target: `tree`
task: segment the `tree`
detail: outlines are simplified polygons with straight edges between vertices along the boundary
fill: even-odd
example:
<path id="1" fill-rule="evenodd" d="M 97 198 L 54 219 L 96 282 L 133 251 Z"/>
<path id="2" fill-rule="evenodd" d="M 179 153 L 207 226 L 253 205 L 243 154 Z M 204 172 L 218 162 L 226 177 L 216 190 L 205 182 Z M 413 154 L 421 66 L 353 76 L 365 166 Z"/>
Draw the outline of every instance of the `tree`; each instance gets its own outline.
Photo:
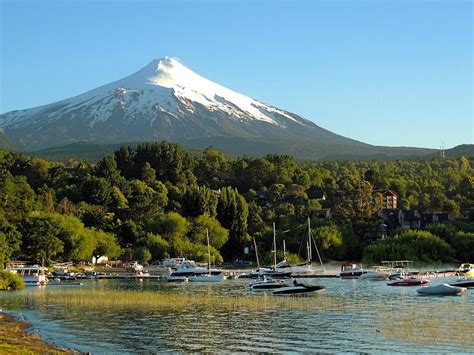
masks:
<path id="1" fill-rule="evenodd" d="M 150 252 L 153 260 L 160 260 L 170 255 L 168 253 L 170 246 L 169 242 L 160 236 L 152 233 L 147 233 L 144 242 L 145 245 Z"/>
<path id="2" fill-rule="evenodd" d="M 168 212 L 170 213 L 163 214 L 147 222 L 147 230 L 153 233 L 161 235 L 164 239 L 170 242 L 174 240 L 181 239 L 185 237 L 188 232 L 189 228 L 189 222 L 183 217 L 179 214 L 174 212 Z"/>
<path id="3" fill-rule="evenodd" d="M 248 205 L 244 197 L 240 195 L 236 189 L 229 187 L 222 189 L 218 201 L 217 218 L 223 227 L 229 230 L 229 238 L 223 249 L 224 255 L 228 257 L 236 257 L 241 255 L 243 251 L 244 242 L 247 236 Z"/>
<path id="4" fill-rule="evenodd" d="M 21 236 L 14 225 L 8 222 L 8 220 L 6 219 L 2 210 L 0 210 L 0 269 L 4 267 L 5 262 L 9 261 L 12 255 L 20 249 L 21 240 Z"/>
<path id="5" fill-rule="evenodd" d="M 94 169 L 94 176 L 105 178 L 112 186 L 118 186 L 120 183 L 120 172 L 118 169 L 116 161 L 113 156 L 106 156 L 101 160 L 97 163 Z"/>
<path id="6" fill-rule="evenodd" d="M 380 222 L 377 216 L 382 206 L 382 197 L 380 193 L 374 193 L 372 185 L 367 181 L 354 179 L 350 177 L 346 177 L 341 179 L 339 183 L 340 189 L 337 193 L 337 204 L 335 208 L 335 216 L 337 221 L 342 225 L 347 224 L 351 225 L 353 231 L 363 240 L 367 243 L 374 238 L 379 229 Z"/>
<path id="7" fill-rule="evenodd" d="M 129 181 L 130 191 L 126 198 L 129 206 L 127 213 L 128 217 L 136 221 L 143 221 L 161 212 L 168 202 L 166 187 L 162 184 L 158 185 L 161 191 L 156 191 L 150 187 L 145 182 L 138 180 L 133 180 Z"/>
<path id="8" fill-rule="evenodd" d="M 15 222 L 22 219 L 35 208 L 35 193 L 28 183 L 26 178 L 22 176 L 13 177 L 9 172 L 4 177 L 0 177 L 0 207 L 9 221 Z"/>
<path id="9" fill-rule="evenodd" d="M 191 185 L 186 190 L 183 195 L 181 203 L 182 214 L 185 216 L 194 218 L 203 214 L 206 213 L 214 218 L 216 215 L 216 211 L 218 198 L 217 195 L 205 186 Z"/>
<path id="10" fill-rule="evenodd" d="M 380 240 L 366 247 L 364 251 L 364 261 L 370 263 L 377 263 L 383 260 L 410 260 L 419 261 L 427 263 L 446 262 L 452 261 L 455 253 L 452 247 L 447 243 L 438 237 L 428 232 L 424 231 L 406 230 L 398 235 Z"/>
<path id="11" fill-rule="evenodd" d="M 326 251 L 342 246 L 342 236 L 340 231 L 337 227 L 333 225 L 323 226 L 313 229 L 312 232 L 321 248 L 321 251 Z"/>
<path id="12" fill-rule="evenodd" d="M 59 230 L 47 216 L 34 216 L 29 217 L 22 227 L 22 233 L 24 237 L 23 250 L 27 257 L 38 263 L 49 265 L 53 257 L 61 253 L 64 249 L 64 243 L 58 238 Z"/>
<path id="13" fill-rule="evenodd" d="M 462 231 L 458 231 L 451 239 L 451 244 L 454 249 L 456 253 L 456 259 L 462 262 L 474 262 L 474 233 L 467 233 Z"/>
<path id="14" fill-rule="evenodd" d="M 192 221 L 190 230 L 191 236 L 191 241 L 203 244 L 207 244 L 206 231 L 207 230 L 209 234 L 210 245 L 214 247 L 218 250 L 225 244 L 228 239 L 229 232 L 219 224 L 219 222 L 214 218 L 213 218 L 206 213 L 199 216 Z"/>
<path id="15" fill-rule="evenodd" d="M 93 254 L 95 255 L 106 256 L 110 258 L 116 258 L 121 254 L 122 250 L 117 242 L 116 238 L 113 234 L 104 232 L 100 230 L 92 229 L 90 230 L 96 242 L 96 246 L 95 246 Z"/>

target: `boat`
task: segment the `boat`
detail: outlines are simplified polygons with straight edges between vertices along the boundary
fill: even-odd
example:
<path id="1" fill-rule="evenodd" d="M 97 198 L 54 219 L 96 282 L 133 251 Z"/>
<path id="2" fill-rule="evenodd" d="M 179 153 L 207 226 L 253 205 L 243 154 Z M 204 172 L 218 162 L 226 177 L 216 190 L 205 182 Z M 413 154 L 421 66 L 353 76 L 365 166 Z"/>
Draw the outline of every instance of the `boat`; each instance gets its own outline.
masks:
<path id="1" fill-rule="evenodd" d="M 208 274 L 209 272 L 213 275 L 218 275 L 222 274 L 222 270 L 216 269 L 210 269 L 199 266 L 192 260 L 185 260 L 180 264 L 176 270 L 172 272 L 170 276 L 176 277 L 179 276 L 183 276 L 187 277 L 199 275 Z"/>
<path id="2" fill-rule="evenodd" d="M 169 282 L 188 282 L 188 277 L 186 276 L 177 276 L 169 275 L 166 277 L 166 281 Z"/>
<path id="3" fill-rule="evenodd" d="M 474 278 L 474 264 L 466 263 L 462 263 L 458 270 L 458 273 L 462 276 L 469 278 Z"/>
<path id="4" fill-rule="evenodd" d="M 189 282 L 220 282 L 225 280 L 225 276 L 220 273 L 218 273 L 212 274 L 211 267 L 211 254 L 210 250 L 209 233 L 207 228 L 206 231 L 207 242 L 208 252 L 208 266 L 207 271 L 206 273 L 196 274 L 189 276 L 188 279 Z"/>
<path id="5" fill-rule="evenodd" d="M 287 262 L 286 257 L 286 252 L 285 241 L 283 241 L 284 256 L 284 260 L 275 265 L 275 270 L 279 272 L 289 272 L 292 277 L 308 277 L 313 276 L 317 274 L 317 272 L 324 272 L 324 266 L 318 250 L 317 246 L 312 237 L 311 232 L 311 227 L 310 220 L 309 216 L 307 222 L 308 228 L 308 237 L 306 245 L 307 254 L 307 258 L 306 262 L 298 265 L 292 265 Z M 321 269 L 319 270 L 314 269 L 311 264 L 312 262 L 312 247 L 313 241 L 318 256 Z"/>
<path id="6" fill-rule="evenodd" d="M 260 267 L 259 259 L 258 255 L 258 251 L 255 239 L 253 239 L 256 256 L 257 265 L 257 269 L 250 272 L 249 274 L 251 278 L 260 278 L 266 276 L 273 278 L 289 278 L 291 275 L 291 271 L 286 270 L 282 271 L 277 270 L 276 253 L 276 238 L 275 225 L 273 222 L 273 247 L 272 251 L 273 257 L 273 267 Z"/>
<path id="7" fill-rule="evenodd" d="M 436 295 L 440 296 L 455 295 L 459 295 L 463 294 L 466 290 L 466 288 L 460 287 L 452 286 L 448 284 L 442 284 L 440 285 L 424 286 L 417 290 L 417 292 L 421 295 Z"/>
<path id="8" fill-rule="evenodd" d="M 341 270 L 339 275 L 341 279 L 357 279 L 362 275 L 368 272 L 369 271 L 364 269 L 363 270 L 362 265 L 354 264 L 348 263 L 350 264 L 345 264 L 341 265 Z"/>
<path id="9" fill-rule="evenodd" d="M 386 284 L 389 286 L 421 286 L 430 283 L 430 281 L 426 279 L 414 278 L 400 278 L 402 279 L 394 280 L 389 283 Z"/>
<path id="10" fill-rule="evenodd" d="M 180 257 L 176 258 L 168 258 L 163 260 L 162 263 L 161 263 L 164 268 L 177 269 L 182 262 L 186 261 L 186 258 Z"/>
<path id="11" fill-rule="evenodd" d="M 389 276 L 389 274 L 381 271 L 373 270 L 368 270 L 367 272 L 362 274 L 359 276 L 359 280 L 374 281 L 382 281 L 386 280 Z"/>
<path id="12" fill-rule="evenodd" d="M 324 286 L 316 285 L 309 285 L 301 283 L 298 283 L 295 278 L 293 285 L 279 288 L 271 293 L 274 295 L 299 295 L 324 290 L 325 288 Z"/>
<path id="13" fill-rule="evenodd" d="M 48 278 L 46 277 L 47 267 L 41 267 L 38 265 L 34 265 L 32 266 L 27 266 L 15 267 L 7 268 L 8 271 L 19 274 L 23 279 L 27 286 L 45 286 L 48 282 Z"/>
<path id="14" fill-rule="evenodd" d="M 161 264 L 157 266 L 155 270 L 157 274 L 163 276 L 170 275 L 172 272 L 172 268 Z"/>
<path id="15" fill-rule="evenodd" d="M 451 286 L 467 288 L 474 288 L 474 280 L 464 279 L 459 279 L 455 282 L 452 282 L 448 284 Z"/>
<path id="16" fill-rule="evenodd" d="M 274 280 L 273 278 L 264 276 L 263 278 L 264 279 L 250 284 L 250 288 L 255 291 L 262 290 L 275 289 L 285 287 L 289 285 L 285 284 L 284 284 L 282 280 Z"/>

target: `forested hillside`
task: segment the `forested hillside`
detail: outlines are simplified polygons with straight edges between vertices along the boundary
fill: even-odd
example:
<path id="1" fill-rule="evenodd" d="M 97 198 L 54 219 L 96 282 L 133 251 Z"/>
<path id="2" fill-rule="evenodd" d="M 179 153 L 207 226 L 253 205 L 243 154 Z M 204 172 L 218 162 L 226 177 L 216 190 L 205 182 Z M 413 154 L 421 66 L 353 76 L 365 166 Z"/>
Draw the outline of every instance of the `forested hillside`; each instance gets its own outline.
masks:
<path id="1" fill-rule="evenodd" d="M 284 239 L 292 261 L 304 257 L 303 239 L 307 218 L 311 217 L 312 231 L 323 257 L 340 260 L 364 258 L 373 263 L 382 259 L 407 258 L 428 262 L 463 260 L 474 261 L 474 228 L 471 219 L 474 208 L 474 162 L 466 158 L 425 161 L 392 161 L 388 162 L 334 161 L 300 163 L 288 155 L 268 155 L 263 158 L 230 158 L 210 147 L 200 154 L 190 154 L 179 145 L 163 142 L 141 144 L 131 147 L 123 147 L 94 164 L 75 160 L 60 163 L 0 150 L 0 264 L 14 257 L 47 264 L 53 260 L 89 261 L 93 255 L 105 255 L 111 258 L 131 259 L 145 262 L 171 256 L 185 256 L 199 261 L 207 259 L 206 228 L 210 234 L 213 258 L 217 262 L 239 258 L 254 259 L 253 253 L 244 256 L 244 247 L 251 247 L 254 236 L 263 256 L 269 252 L 272 238 L 272 222 L 276 224 L 279 250 Z M 384 229 L 384 193 L 387 189 L 398 195 L 398 210 L 450 215 L 454 221 L 423 225 L 421 230 Z"/>

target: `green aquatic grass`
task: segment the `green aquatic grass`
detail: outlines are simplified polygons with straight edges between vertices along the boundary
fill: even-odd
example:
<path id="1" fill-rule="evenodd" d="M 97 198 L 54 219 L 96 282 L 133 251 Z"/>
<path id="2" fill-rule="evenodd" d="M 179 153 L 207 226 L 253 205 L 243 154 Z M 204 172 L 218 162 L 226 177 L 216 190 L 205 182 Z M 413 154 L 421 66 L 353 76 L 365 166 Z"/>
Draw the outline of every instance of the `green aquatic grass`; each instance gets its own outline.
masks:
<path id="1" fill-rule="evenodd" d="M 380 312 L 381 325 L 378 330 L 383 336 L 400 341 L 416 344 L 450 345 L 451 344 L 457 348 L 474 349 L 474 335 L 472 331 L 474 328 L 474 317 L 466 312 L 466 305 L 457 303 L 446 303 L 435 308 L 431 307 L 422 307 L 415 305 L 404 305 L 400 307 L 400 311 L 384 312 Z"/>
<path id="2" fill-rule="evenodd" d="M 84 307 L 92 309 L 116 308 L 143 309 L 163 309 L 176 310 L 194 308 L 214 308 L 258 310 L 283 307 L 292 308 L 305 308 L 325 310 L 343 310 L 345 306 L 343 302 L 335 298 L 321 295 L 315 295 L 311 297 L 277 297 L 261 295 L 257 296 L 223 296 L 203 294 L 171 294 L 148 291 L 110 290 L 87 290 L 58 290 L 54 292 L 47 292 L 40 294 L 36 292 L 24 292 L 23 297 L 25 302 L 33 304 L 58 304 L 73 307 Z"/>

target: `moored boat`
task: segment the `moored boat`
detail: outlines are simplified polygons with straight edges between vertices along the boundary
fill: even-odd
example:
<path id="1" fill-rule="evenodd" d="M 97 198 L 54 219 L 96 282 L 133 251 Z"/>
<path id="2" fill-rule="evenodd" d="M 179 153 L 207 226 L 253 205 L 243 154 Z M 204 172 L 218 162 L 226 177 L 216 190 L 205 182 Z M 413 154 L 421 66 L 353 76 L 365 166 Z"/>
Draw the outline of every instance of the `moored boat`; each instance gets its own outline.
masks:
<path id="1" fill-rule="evenodd" d="M 275 280 L 271 278 L 264 276 L 263 280 L 257 281 L 253 283 L 250 284 L 250 288 L 255 291 L 262 290 L 275 289 L 288 286 L 287 284 L 284 284 L 282 280 Z"/>
<path id="2" fill-rule="evenodd" d="M 221 282 L 225 280 L 227 278 L 220 272 L 214 272 L 213 274 L 211 267 L 211 255 L 208 229 L 206 229 L 207 244 L 208 252 L 208 268 L 207 268 L 205 273 L 199 273 L 195 272 L 194 275 L 189 275 L 188 277 L 188 281 L 191 282 Z"/>
<path id="3" fill-rule="evenodd" d="M 273 291 L 273 295 L 299 295 L 314 292 L 321 291 L 325 289 L 325 287 L 320 285 L 309 285 L 301 283 L 297 283 L 294 279 L 293 285 L 279 288 L 277 290 Z"/>
<path id="4" fill-rule="evenodd" d="M 459 279 L 455 282 L 452 282 L 448 284 L 451 286 L 467 288 L 474 288 L 474 280 L 464 279 Z"/>
<path id="5" fill-rule="evenodd" d="M 360 280 L 373 281 L 382 281 L 386 280 L 389 276 L 389 274 L 381 271 L 371 270 L 369 270 L 365 273 L 361 274 L 359 278 Z"/>
<path id="6" fill-rule="evenodd" d="M 396 280 L 386 284 L 389 286 L 421 286 L 430 283 L 430 281 L 426 279 L 414 278 L 404 278 Z"/>
<path id="7" fill-rule="evenodd" d="M 459 295 L 463 294 L 466 290 L 466 288 L 460 287 L 452 286 L 448 284 L 443 284 L 439 285 L 425 286 L 417 290 L 417 292 L 421 295 L 435 295 L 440 296 L 455 295 Z"/>
<path id="8" fill-rule="evenodd" d="M 176 276 L 170 275 L 166 277 L 166 281 L 169 282 L 188 282 L 188 277 L 186 276 Z"/>
<path id="9" fill-rule="evenodd" d="M 207 274 L 204 274 L 200 275 L 188 276 L 188 282 L 221 282 L 225 280 L 227 278 L 223 275 L 217 275 Z"/>
<path id="10" fill-rule="evenodd" d="M 466 263 L 462 263 L 458 270 L 458 273 L 462 276 L 469 278 L 474 278 L 474 264 Z"/>
<path id="11" fill-rule="evenodd" d="M 32 266 L 27 266 L 7 268 L 8 271 L 19 274 L 23 279 L 27 286 L 43 286 L 47 285 L 48 281 L 46 275 L 47 267 L 41 267 L 37 265 Z"/>
<path id="12" fill-rule="evenodd" d="M 341 279 L 357 279 L 362 275 L 368 272 L 367 270 L 363 269 L 361 265 L 353 264 L 345 264 L 341 265 L 341 271 L 339 275 Z"/>

